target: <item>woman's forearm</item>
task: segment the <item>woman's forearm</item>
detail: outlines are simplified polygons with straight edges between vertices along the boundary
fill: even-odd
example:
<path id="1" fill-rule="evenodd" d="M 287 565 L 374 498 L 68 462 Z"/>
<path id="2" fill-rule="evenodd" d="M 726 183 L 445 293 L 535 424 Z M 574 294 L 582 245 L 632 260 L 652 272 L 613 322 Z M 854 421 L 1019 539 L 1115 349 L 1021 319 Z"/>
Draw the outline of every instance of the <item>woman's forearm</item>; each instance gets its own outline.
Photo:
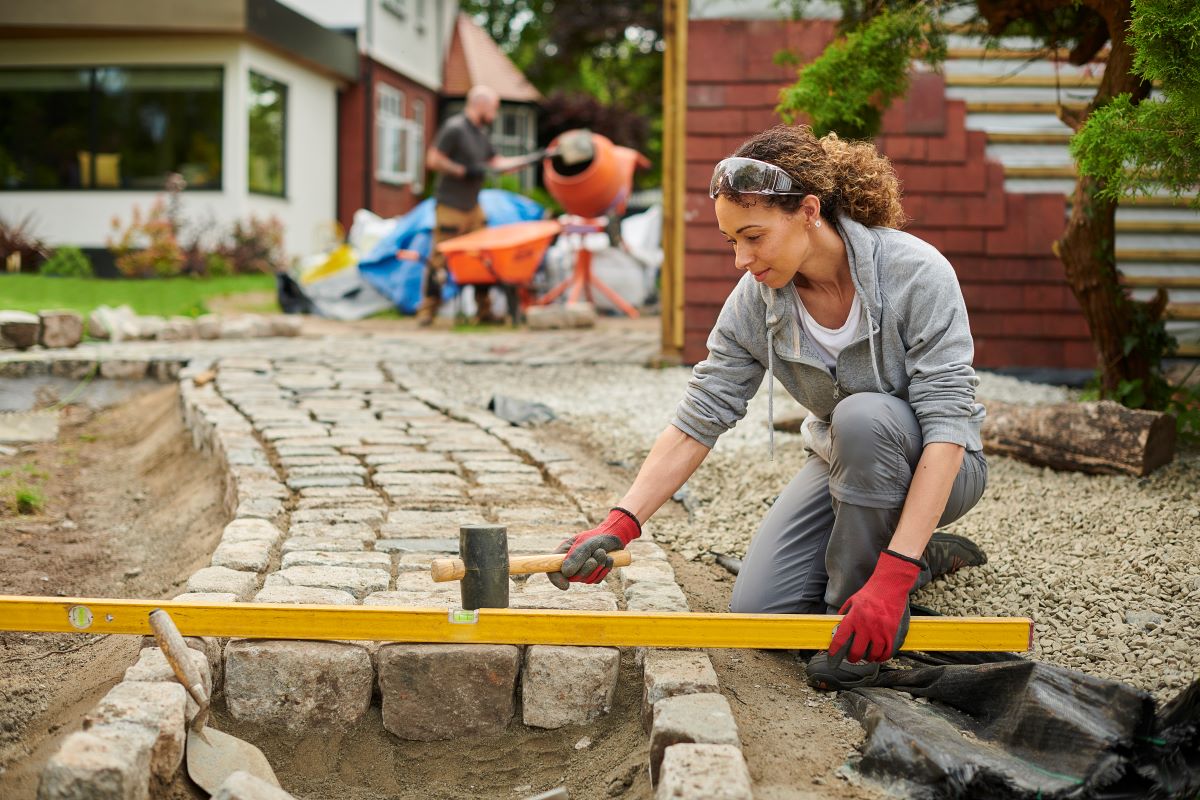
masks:
<path id="1" fill-rule="evenodd" d="M 964 456 L 964 448 L 958 445 L 944 442 L 936 442 L 925 446 L 914 474 L 899 522 L 889 545 L 889 549 L 912 558 L 921 558 L 935 528 L 943 513 Z"/>
<path id="2" fill-rule="evenodd" d="M 705 459 L 710 449 L 673 426 L 668 426 L 659 436 L 639 471 L 635 481 L 619 503 L 621 507 L 635 515 L 643 524 L 685 483 Z"/>

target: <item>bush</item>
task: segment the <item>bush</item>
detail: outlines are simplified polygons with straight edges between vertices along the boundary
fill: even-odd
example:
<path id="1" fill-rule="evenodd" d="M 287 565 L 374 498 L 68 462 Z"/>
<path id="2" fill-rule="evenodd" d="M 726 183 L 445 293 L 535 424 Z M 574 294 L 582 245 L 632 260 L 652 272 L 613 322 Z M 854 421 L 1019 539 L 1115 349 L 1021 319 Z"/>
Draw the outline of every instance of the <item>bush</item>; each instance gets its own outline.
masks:
<path id="1" fill-rule="evenodd" d="M 184 253 L 176 237 L 175 226 L 168 215 L 165 201 L 161 197 L 152 204 L 144 219 L 139 208 L 134 206 L 129 226 L 122 231 L 119 218 L 113 217 L 112 226 L 115 237 L 108 240 L 108 247 L 115 254 L 117 269 L 125 276 L 142 278 L 159 277 L 172 277 L 180 274 L 184 265 Z"/>
<path id="2" fill-rule="evenodd" d="M 218 249 L 219 254 L 231 263 L 234 271 L 239 274 L 254 273 L 274 274 L 287 268 L 283 248 L 283 223 L 275 216 L 264 219 L 251 215 L 248 220 L 235 222 L 231 231 L 229 241 Z"/>
<path id="3" fill-rule="evenodd" d="M 230 260 L 222 254 L 218 252 L 209 252 L 204 259 L 204 274 L 206 277 L 215 278 L 227 277 L 234 274 L 234 267 Z"/>
<path id="4" fill-rule="evenodd" d="M 40 274 L 44 276 L 82 278 L 91 278 L 94 274 L 92 263 L 86 254 L 76 247 L 70 246 L 65 246 L 56 249 L 50 259 L 43 263 L 40 268 Z"/>

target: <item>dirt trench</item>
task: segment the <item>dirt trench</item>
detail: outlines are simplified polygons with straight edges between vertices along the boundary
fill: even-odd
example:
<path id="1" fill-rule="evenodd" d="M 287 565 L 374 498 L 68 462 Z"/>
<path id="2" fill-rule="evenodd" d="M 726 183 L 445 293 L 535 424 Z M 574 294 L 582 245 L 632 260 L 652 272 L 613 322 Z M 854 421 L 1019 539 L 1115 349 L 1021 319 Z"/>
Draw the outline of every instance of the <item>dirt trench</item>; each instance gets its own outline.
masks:
<path id="1" fill-rule="evenodd" d="M 225 522 L 221 469 L 215 458 L 195 452 L 182 424 L 176 386 L 157 388 L 116 407 L 98 412 L 70 406 L 61 412 L 59 438 L 55 442 L 25 447 L 0 461 L 0 594 L 169 598 L 180 592 L 191 572 L 206 565 Z M 137 637 L 48 634 L 0 633 L 0 796 L 10 800 L 35 797 L 39 771 L 63 737 L 79 727 L 84 715 L 136 659 L 141 642 Z M 36 488 L 45 501 L 38 513 L 19 515 L 11 503 L 17 485 Z"/>

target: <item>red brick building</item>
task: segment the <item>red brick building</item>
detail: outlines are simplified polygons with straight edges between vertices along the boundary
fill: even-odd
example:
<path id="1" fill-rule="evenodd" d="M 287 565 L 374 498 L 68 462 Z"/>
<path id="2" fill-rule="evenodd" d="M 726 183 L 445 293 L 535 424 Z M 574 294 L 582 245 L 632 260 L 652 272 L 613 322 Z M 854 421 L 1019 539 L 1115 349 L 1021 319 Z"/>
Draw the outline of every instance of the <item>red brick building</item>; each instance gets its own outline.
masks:
<path id="1" fill-rule="evenodd" d="M 1095 354 L 1080 310 L 1065 280 L 1063 267 L 1050 248 L 1065 226 L 1066 198 L 1062 192 L 1006 193 L 1004 165 L 987 157 L 988 134 L 966 128 L 967 103 L 947 97 L 943 76 L 925 73 L 916 75 L 910 93 L 887 113 L 877 145 L 890 157 L 903 184 L 905 209 L 912 220 L 907 230 L 938 247 L 954 265 L 962 285 L 976 342 L 976 366 L 993 368 L 1018 367 L 1089 368 L 1095 366 Z M 745 138 L 781 121 L 775 113 L 779 89 L 795 80 L 795 68 L 776 66 L 774 55 L 788 48 L 804 63 L 818 56 L 833 36 L 834 21 L 692 19 L 688 27 L 687 169 L 684 360 L 690 364 L 706 356 L 705 341 L 721 306 L 737 279 L 728 245 L 719 234 L 707 188 L 713 164 L 733 151 Z"/>

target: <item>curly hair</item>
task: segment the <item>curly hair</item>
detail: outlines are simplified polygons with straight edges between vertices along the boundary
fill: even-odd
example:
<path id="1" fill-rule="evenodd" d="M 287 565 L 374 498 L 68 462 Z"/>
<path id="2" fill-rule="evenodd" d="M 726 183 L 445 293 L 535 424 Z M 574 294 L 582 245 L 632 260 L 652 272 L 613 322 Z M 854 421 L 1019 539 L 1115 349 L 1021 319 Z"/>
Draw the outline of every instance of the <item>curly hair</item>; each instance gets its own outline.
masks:
<path id="1" fill-rule="evenodd" d="M 757 159 L 780 167 L 796 182 L 804 193 L 814 195 L 821 201 L 822 215 L 835 223 L 839 212 L 864 225 L 900 228 L 908 222 L 900 201 L 900 185 L 890 161 L 878 151 L 872 143 L 840 140 L 834 132 L 817 139 L 809 125 L 778 125 L 754 136 L 738 147 L 733 156 Z M 799 208 L 804 195 L 742 195 L 723 184 L 718 194 L 746 207 L 756 200 L 793 215 Z"/>

